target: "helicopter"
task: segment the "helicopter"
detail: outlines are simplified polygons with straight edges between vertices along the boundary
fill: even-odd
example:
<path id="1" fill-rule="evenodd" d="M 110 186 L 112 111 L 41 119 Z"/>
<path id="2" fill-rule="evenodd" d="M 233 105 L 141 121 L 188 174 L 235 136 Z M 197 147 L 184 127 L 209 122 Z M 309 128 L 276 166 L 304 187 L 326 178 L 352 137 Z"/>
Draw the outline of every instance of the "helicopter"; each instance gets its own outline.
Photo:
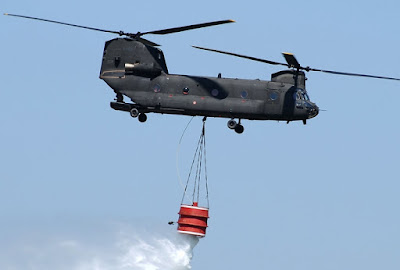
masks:
<path id="1" fill-rule="evenodd" d="M 120 36 L 105 42 L 99 78 L 113 89 L 116 95 L 115 101 L 110 102 L 111 109 L 128 112 L 131 116 L 142 122 L 146 122 L 148 113 L 156 113 L 195 116 L 228 118 L 227 126 L 240 135 L 245 130 L 240 120 L 272 120 L 289 122 L 294 121 L 302 121 L 305 125 L 308 119 L 316 117 L 319 113 L 319 107 L 311 101 L 306 90 L 306 79 L 305 72 L 314 71 L 337 75 L 353 76 L 400 81 L 398 78 L 344 72 L 312 68 L 300 64 L 292 53 L 282 53 L 286 63 L 279 62 L 218 50 L 195 46 L 193 48 L 238 57 L 273 65 L 283 66 L 288 68 L 272 74 L 270 81 L 227 78 L 223 78 L 220 73 L 215 77 L 206 77 L 170 74 L 168 70 L 163 52 L 156 43 L 142 37 L 146 35 L 163 35 L 236 22 L 232 20 L 223 20 L 190 25 L 153 31 L 132 33 L 102 29 L 27 16 L 6 13 L 5 15 L 58 24 L 119 35 Z M 131 102 L 126 102 L 123 98 L 129 98 Z"/>

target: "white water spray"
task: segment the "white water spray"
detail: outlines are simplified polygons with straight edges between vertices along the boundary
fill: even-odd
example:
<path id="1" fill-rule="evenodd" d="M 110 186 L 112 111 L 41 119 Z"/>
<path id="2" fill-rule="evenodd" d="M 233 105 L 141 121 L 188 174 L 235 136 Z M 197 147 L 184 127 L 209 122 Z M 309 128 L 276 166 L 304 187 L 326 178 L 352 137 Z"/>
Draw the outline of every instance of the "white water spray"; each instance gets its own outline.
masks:
<path id="1" fill-rule="evenodd" d="M 109 270 L 182 270 L 191 269 L 190 265 L 193 250 L 199 239 L 189 235 L 182 235 L 173 230 L 154 231 L 150 228 L 140 229 L 125 225 L 123 226 L 112 226 L 112 230 L 104 231 L 94 227 L 88 238 L 85 232 L 61 233 L 57 232 L 53 235 L 35 232 L 36 236 L 32 237 L 21 237 L 17 235 L 9 236 L 7 242 L 0 243 L 0 269 L 9 270 Z"/>

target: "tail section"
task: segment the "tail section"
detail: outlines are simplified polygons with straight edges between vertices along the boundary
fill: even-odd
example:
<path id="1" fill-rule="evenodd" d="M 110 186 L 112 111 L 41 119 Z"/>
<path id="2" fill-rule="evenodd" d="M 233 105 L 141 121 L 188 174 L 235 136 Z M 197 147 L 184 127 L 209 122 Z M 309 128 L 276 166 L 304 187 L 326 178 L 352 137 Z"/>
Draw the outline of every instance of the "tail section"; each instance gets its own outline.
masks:
<path id="1" fill-rule="evenodd" d="M 126 75 L 133 75 L 150 78 L 154 78 L 161 74 L 161 72 L 168 73 L 168 71 L 163 53 L 161 50 L 155 47 L 149 46 L 135 40 L 124 38 L 117 38 L 106 42 L 103 55 L 102 65 L 100 73 L 100 78 L 104 79 L 109 78 L 122 77 Z"/>

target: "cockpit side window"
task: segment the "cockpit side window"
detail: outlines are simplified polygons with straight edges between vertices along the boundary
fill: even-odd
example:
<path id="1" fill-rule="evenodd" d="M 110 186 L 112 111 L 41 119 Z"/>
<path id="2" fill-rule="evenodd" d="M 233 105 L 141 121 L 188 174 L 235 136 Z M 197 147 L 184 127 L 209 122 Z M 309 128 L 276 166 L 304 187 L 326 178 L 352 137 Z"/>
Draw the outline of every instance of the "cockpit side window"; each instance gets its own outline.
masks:
<path id="1" fill-rule="evenodd" d="M 300 91 L 297 91 L 294 95 L 295 100 L 301 100 L 302 98 L 301 99 L 301 95 Z"/>

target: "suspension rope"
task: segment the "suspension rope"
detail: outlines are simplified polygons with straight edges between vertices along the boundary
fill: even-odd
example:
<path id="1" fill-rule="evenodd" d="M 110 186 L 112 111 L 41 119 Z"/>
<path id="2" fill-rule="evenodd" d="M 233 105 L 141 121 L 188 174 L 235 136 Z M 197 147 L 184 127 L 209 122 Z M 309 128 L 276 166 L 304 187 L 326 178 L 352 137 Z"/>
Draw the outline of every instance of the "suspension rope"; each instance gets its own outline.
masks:
<path id="1" fill-rule="evenodd" d="M 194 188 L 193 195 L 193 201 L 195 198 L 195 194 L 197 194 L 197 201 L 196 199 L 197 203 L 199 200 L 200 190 L 200 186 L 201 176 L 202 166 L 204 143 L 204 135 L 203 132 L 199 143 L 200 144 L 200 148 L 198 154 L 198 160 L 195 178 Z M 196 192 L 196 186 L 197 188 L 197 193 Z"/>
<path id="2" fill-rule="evenodd" d="M 196 160 L 196 158 L 200 145 L 200 141 L 201 137 L 200 137 L 194 156 L 192 162 L 189 173 L 186 183 L 185 190 L 184 188 L 184 193 L 181 204 L 183 203 L 184 197 L 185 199 L 187 189 L 189 184 L 189 180 L 190 180 L 193 169 L 194 164 Z"/>
<path id="3" fill-rule="evenodd" d="M 196 116 L 192 116 L 190 120 L 187 124 L 184 130 L 183 131 L 179 141 L 178 146 L 176 152 L 176 167 L 178 179 L 180 184 L 182 188 L 182 190 L 185 190 L 180 173 L 179 166 L 179 161 L 180 147 L 184 136 L 190 124 L 194 118 Z"/>
<path id="4" fill-rule="evenodd" d="M 192 174 L 194 168 L 194 164 L 197 162 L 195 170 L 194 183 L 192 197 L 192 202 L 198 202 L 200 198 L 201 181 L 202 175 L 202 171 L 204 171 L 205 187 L 206 191 L 207 207 L 209 206 L 208 180 L 207 174 L 206 161 L 205 127 L 206 116 L 203 119 L 203 125 L 202 130 L 196 149 L 192 162 L 184 191 L 183 197 L 181 203 L 182 205 L 186 194 L 187 190 Z"/>
<path id="5" fill-rule="evenodd" d="M 208 182 L 207 164 L 206 153 L 206 145 L 205 128 L 205 120 L 207 119 L 204 119 L 203 130 L 204 149 L 204 164 L 205 180 L 206 194 L 207 204 L 208 209 L 209 207 L 209 199 Z"/>

